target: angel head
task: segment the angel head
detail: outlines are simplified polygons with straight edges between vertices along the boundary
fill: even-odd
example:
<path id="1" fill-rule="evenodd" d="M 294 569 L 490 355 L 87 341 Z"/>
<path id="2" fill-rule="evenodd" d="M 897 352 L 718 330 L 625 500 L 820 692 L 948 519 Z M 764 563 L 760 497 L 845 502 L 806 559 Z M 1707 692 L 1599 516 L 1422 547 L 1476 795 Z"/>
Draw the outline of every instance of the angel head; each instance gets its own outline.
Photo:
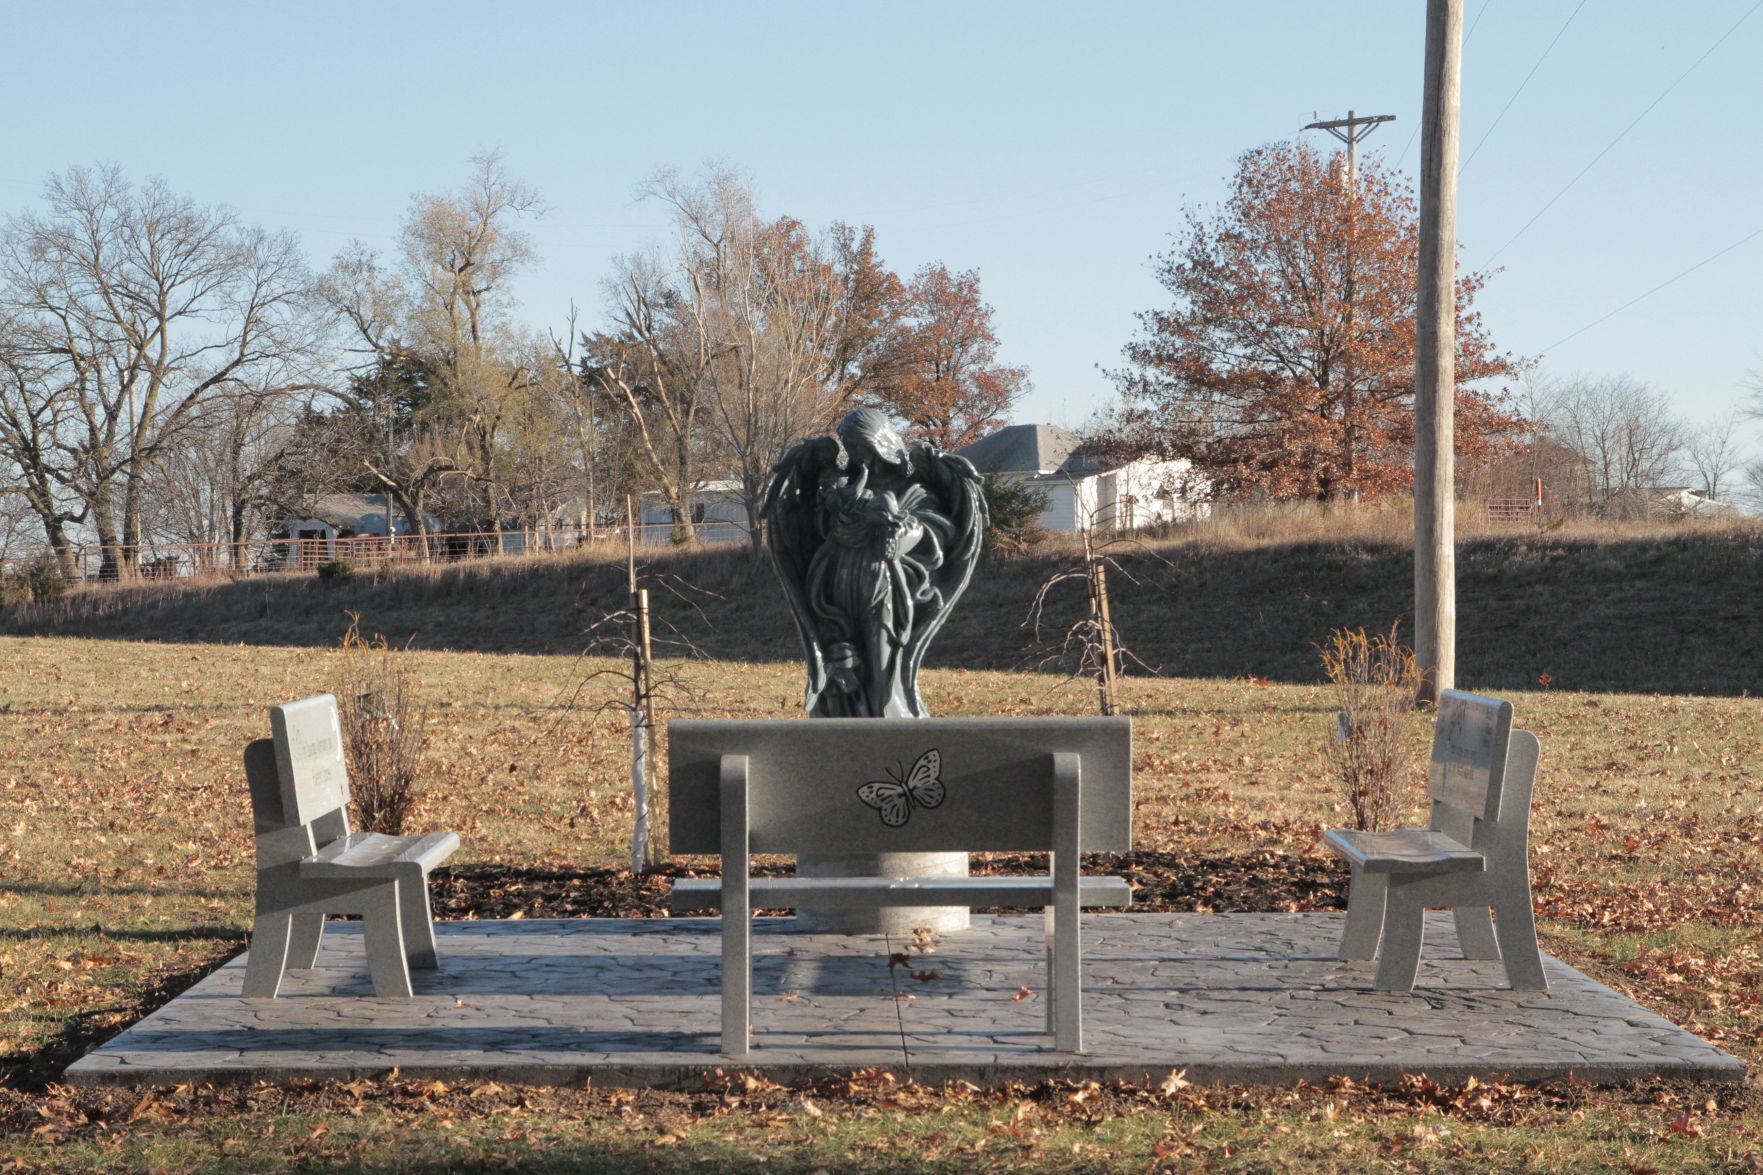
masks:
<path id="1" fill-rule="evenodd" d="M 836 428 L 851 463 L 903 473 L 910 471 L 910 462 L 905 444 L 892 423 L 883 413 L 871 408 L 858 408 L 842 419 Z"/>

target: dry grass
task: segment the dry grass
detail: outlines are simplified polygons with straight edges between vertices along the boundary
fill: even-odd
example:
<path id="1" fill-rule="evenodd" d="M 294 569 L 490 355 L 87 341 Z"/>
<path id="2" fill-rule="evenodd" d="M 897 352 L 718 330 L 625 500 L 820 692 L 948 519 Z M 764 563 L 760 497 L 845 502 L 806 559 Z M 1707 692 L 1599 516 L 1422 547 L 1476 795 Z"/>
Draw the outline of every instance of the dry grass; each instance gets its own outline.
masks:
<path id="1" fill-rule="evenodd" d="M 1459 667 L 1461 678 L 1504 690 L 1534 688 L 1546 673 L 1559 689 L 1736 695 L 1763 691 L 1763 529 L 1696 524 L 1577 537 L 1570 529 L 1542 535 L 1520 529 L 1463 541 L 1458 550 Z M 396 645 L 493 653 L 569 654 L 581 651 L 590 625 L 627 605 L 623 561 L 611 552 L 366 572 L 344 584 L 291 574 L 193 588 L 159 583 L 79 591 L 57 605 L 0 614 L 0 633 L 331 647 L 353 613 Z M 1412 631 L 1412 558 L 1405 538 L 1378 538 L 1361 526 L 1358 537 L 1299 539 L 1295 528 L 1240 542 L 1193 537 L 1150 540 L 1145 554 L 1121 553 L 1122 576 L 1110 578 L 1114 621 L 1125 646 L 1163 674 L 1310 683 L 1322 680 L 1316 651 L 1337 627 Z M 719 661 L 799 660 L 800 646 L 770 569 L 737 546 L 697 554 L 653 548 L 642 555 L 660 640 L 675 631 Z M 1031 669 L 1047 657 L 1027 625 L 1036 585 L 1072 562 L 1056 545 L 1042 554 L 982 563 L 972 587 L 931 650 L 932 665 L 996 670 Z M 1042 617 L 1047 632 L 1063 633 L 1082 618 L 1082 594 L 1074 593 Z M 1388 510 L 1338 511 L 1342 518 Z"/>
<path id="2" fill-rule="evenodd" d="M 99 1101 L 48 1091 L 0 1104 L 0 1170 L 12 1155 L 21 1170 L 485 1169 L 512 1155 L 531 1168 L 593 1161 L 613 1170 L 699 1169 L 970 1170 L 1007 1155 L 1027 1169 L 1123 1168 L 1529 1170 L 1708 1169 L 1763 1149 L 1763 1122 L 1671 1092 L 1494 1096 L 1495 1113 L 1445 1095 L 1315 1091 L 1263 1096 L 1225 1091 L 1193 1101 L 1064 1092 L 985 1099 L 930 1093 L 817 1095 L 823 1119 L 796 1108 L 802 1094 L 619 1102 L 609 1093 L 517 1098 L 512 1093 L 363 1084 L 357 1092 L 206 1095 L 168 1092 L 98 1129 Z M 250 910 L 250 824 L 239 751 L 267 728 L 265 705 L 325 688 L 341 654 L 302 649 L 0 637 L 0 746 L 0 1053 L 19 1066 L 118 1028 L 155 989 L 180 984 L 242 946 Z M 1543 738 L 1534 858 L 1545 945 L 1744 1057 L 1763 1060 L 1763 968 L 1754 927 L 1763 916 L 1763 723 L 1756 700 L 1534 691 L 1513 696 L 1521 723 Z M 570 657 L 414 652 L 419 698 L 434 708 L 430 782 L 412 826 L 460 830 L 463 860 L 564 868 L 621 864 L 629 831 L 627 732 L 618 716 L 557 709 L 594 666 Z M 1318 853 L 1318 829 L 1349 817 L 1325 758 L 1336 706 L 1322 686 L 1126 678 L 1121 706 L 1134 715 L 1138 846 L 1231 856 Z M 1045 675 L 947 669 L 926 673 L 926 699 L 936 714 L 1066 713 L 1088 709 L 1088 693 Z M 797 671 L 788 665 L 718 662 L 694 668 L 704 713 L 782 717 L 799 706 Z M 1422 792 L 1415 769 L 1403 819 L 1419 818 Z"/>

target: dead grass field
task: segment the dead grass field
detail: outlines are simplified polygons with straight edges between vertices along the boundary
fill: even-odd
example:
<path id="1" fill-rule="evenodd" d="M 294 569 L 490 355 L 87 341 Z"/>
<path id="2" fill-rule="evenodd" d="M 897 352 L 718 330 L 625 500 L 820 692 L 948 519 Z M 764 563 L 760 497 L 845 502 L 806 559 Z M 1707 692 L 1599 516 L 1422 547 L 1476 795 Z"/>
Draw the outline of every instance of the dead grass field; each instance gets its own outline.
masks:
<path id="1" fill-rule="evenodd" d="M 359 1082 L 346 1087 L 99 1094 L 41 1084 L 59 1065 L 243 946 L 250 911 L 251 843 L 240 749 L 266 729 L 265 705 L 327 688 L 337 654 L 314 648 L 7 637 L 0 644 L 0 1060 L 0 1171 L 535 1170 L 1070 1170 L 1763 1170 L 1763 1128 L 1755 1090 L 1438 1089 L 1419 1077 L 1396 1090 L 1129 1090 L 1053 1086 L 986 1093 L 917 1089 L 876 1074 L 811 1092 L 742 1085 L 676 1095 Z M 1763 785 L 1763 714 L 1754 698 L 1601 694 L 1501 690 L 1543 742 L 1533 860 L 1545 947 L 1754 1063 L 1763 1058 Z M 459 830 L 466 844 L 458 861 L 566 869 L 616 866 L 626 855 L 630 810 L 623 720 L 588 709 L 614 687 L 585 681 L 597 664 L 570 657 L 411 651 L 434 715 L 431 782 L 415 823 Z M 1343 818 L 1321 758 L 1333 709 L 1322 687 L 1251 680 L 1132 678 L 1123 702 L 1135 716 L 1138 847 L 1246 860 L 1317 855 L 1317 829 Z M 937 714 L 1083 713 L 1091 695 L 1048 674 L 934 668 L 924 675 L 926 697 Z M 690 666 L 695 713 L 782 717 L 797 712 L 800 682 L 789 664 L 721 661 Z M 1418 817 L 1423 732 L 1416 728 L 1413 807 Z"/>

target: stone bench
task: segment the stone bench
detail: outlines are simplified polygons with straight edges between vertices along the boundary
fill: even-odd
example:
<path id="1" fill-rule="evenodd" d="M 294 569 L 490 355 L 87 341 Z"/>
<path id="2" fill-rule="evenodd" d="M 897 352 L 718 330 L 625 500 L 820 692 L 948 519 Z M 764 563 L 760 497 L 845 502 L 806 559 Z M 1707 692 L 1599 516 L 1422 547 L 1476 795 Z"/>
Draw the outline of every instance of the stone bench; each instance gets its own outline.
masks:
<path id="1" fill-rule="evenodd" d="M 670 848 L 676 854 L 721 854 L 721 879 L 683 879 L 670 899 L 675 910 L 722 910 L 722 1052 L 742 1057 L 749 1049 L 752 950 L 749 912 L 755 907 L 990 905 L 1044 907 L 1050 923 L 1048 1028 L 1059 1051 L 1082 1051 L 1080 908 L 1087 906 L 1128 906 L 1131 890 L 1123 878 L 1081 875 L 1080 851 L 1127 851 L 1131 844 L 1130 720 L 1123 718 L 678 720 L 669 726 Z M 840 853 L 947 852 L 1050 852 L 1049 875 L 1002 877 L 799 877 L 761 880 L 750 875 L 751 854 L 806 851 Z"/>
<path id="2" fill-rule="evenodd" d="M 1422 946 L 1424 911 L 1429 907 L 1451 907 L 1465 958 L 1502 960 L 1512 989 L 1547 990 L 1536 934 L 1528 867 L 1528 834 L 1532 792 L 1540 748 L 1533 733 L 1512 729 L 1513 709 L 1508 702 L 1448 689 L 1441 694 L 1429 767 L 1430 826 L 1382 832 L 1327 830 L 1324 842 L 1348 861 L 1351 871 L 1347 918 L 1339 957 L 1345 960 L 1379 959 L 1374 984 L 1378 990 L 1412 990 Z"/>
<path id="3" fill-rule="evenodd" d="M 244 751 L 256 831 L 257 880 L 254 922 L 242 994 L 248 998 L 275 998 L 286 970 L 311 968 L 317 959 L 327 914 L 360 915 L 375 995 L 411 997 L 410 969 L 439 966 L 427 894 L 429 872 L 455 852 L 460 840 L 451 832 L 406 836 L 350 832 L 347 808 L 350 794 L 336 699 L 328 694 L 270 708 L 273 738 L 253 740 Z"/>

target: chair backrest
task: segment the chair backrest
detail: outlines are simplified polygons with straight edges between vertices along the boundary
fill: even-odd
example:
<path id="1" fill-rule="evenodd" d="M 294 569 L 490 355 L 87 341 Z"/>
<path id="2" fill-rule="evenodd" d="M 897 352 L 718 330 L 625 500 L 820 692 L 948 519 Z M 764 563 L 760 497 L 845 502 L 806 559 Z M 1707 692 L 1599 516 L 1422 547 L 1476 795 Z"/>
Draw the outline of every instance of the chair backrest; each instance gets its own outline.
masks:
<path id="1" fill-rule="evenodd" d="M 720 853 L 719 771 L 723 755 L 747 756 L 751 850 L 756 852 L 1043 851 L 1053 848 L 1052 755 L 1072 752 L 1081 756 L 1081 847 L 1088 851 L 1126 851 L 1131 845 L 1131 719 L 1118 718 L 1027 718 L 676 720 L 669 724 L 670 849 L 677 853 Z"/>
<path id="2" fill-rule="evenodd" d="M 1429 769 L 1429 794 L 1434 802 L 1486 821 L 1498 820 L 1501 808 L 1501 793 L 1512 733 L 1513 706 L 1508 702 L 1455 690 L 1444 690 L 1440 695 Z"/>
<path id="3" fill-rule="evenodd" d="M 350 793 L 336 698 L 329 693 L 269 708 L 281 791 L 283 820 L 289 825 L 306 825 L 347 809 Z"/>

